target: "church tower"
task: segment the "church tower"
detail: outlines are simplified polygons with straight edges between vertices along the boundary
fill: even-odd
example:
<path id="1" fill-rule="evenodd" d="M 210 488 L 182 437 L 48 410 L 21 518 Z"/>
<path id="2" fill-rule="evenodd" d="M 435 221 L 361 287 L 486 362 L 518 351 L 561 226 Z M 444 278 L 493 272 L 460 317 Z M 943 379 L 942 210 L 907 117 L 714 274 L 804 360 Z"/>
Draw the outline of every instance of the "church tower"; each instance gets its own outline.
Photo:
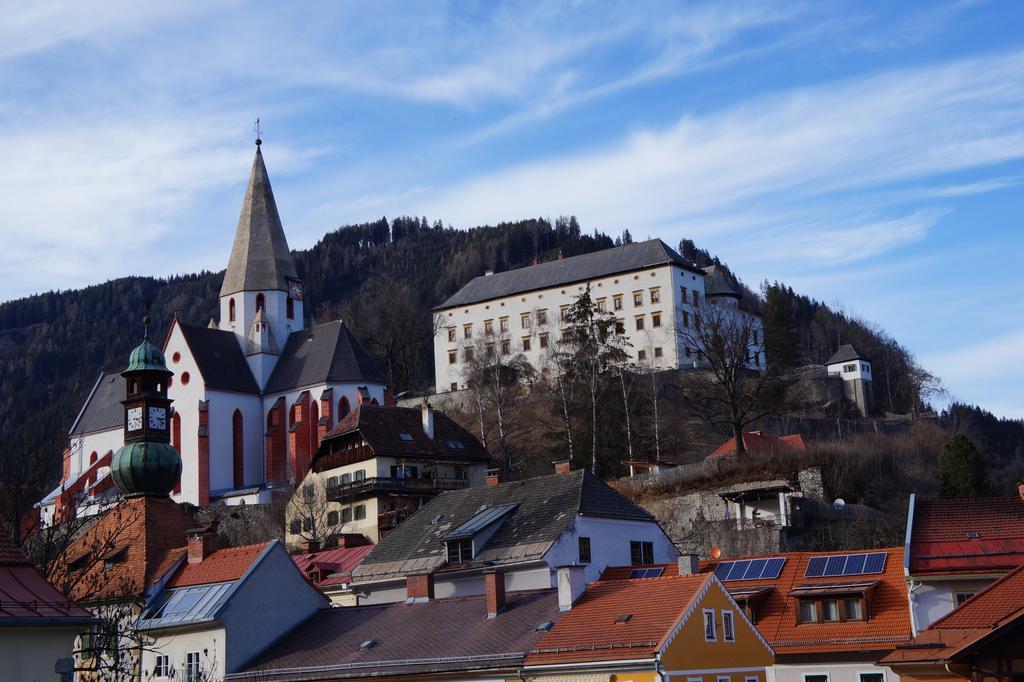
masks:
<path id="1" fill-rule="evenodd" d="M 149 316 L 145 317 L 146 333 L 142 342 L 130 354 L 128 367 L 120 374 L 125 378 L 124 421 L 124 445 L 112 456 L 111 475 L 117 487 L 125 497 L 167 497 L 180 478 L 182 471 L 182 461 L 179 453 L 170 443 L 170 400 L 167 395 L 168 379 L 174 374 L 167 369 L 163 354 L 150 340 L 148 334 Z"/>
<path id="2" fill-rule="evenodd" d="M 233 245 L 220 293 L 220 330 L 234 331 L 259 387 L 263 389 L 290 334 L 303 328 L 302 287 L 286 239 L 261 151 L 261 140 L 257 138 L 255 156 L 237 227 Z"/>

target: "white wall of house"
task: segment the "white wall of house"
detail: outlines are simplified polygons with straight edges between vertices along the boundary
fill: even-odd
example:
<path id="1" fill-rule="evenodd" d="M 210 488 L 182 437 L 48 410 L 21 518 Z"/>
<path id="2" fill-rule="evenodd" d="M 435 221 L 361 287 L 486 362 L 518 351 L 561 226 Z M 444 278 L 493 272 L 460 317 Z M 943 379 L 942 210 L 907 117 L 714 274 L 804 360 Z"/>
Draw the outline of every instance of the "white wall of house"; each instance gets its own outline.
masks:
<path id="1" fill-rule="evenodd" d="M 168 397 L 173 400 L 172 407 L 181 420 L 181 442 L 178 449 L 182 459 L 181 494 L 172 496 L 175 501 L 197 503 L 199 498 L 198 461 L 198 453 L 199 403 L 207 398 L 204 382 L 198 366 L 178 325 L 174 323 L 164 348 L 165 359 L 168 369 L 174 373 L 168 389 Z M 189 374 L 187 385 L 184 377 L 185 373 Z"/>
<path id="2" fill-rule="evenodd" d="M 878 666 L 868 662 L 831 662 L 827 663 L 789 664 L 775 664 L 768 669 L 768 682 L 805 682 L 805 676 L 814 675 L 828 675 L 828 682 L 873 682 L 878 677 L 869 677 L 862 680 L 862 675 L 882 675 L 882 682 L 898 682 L 900 677 L 887 668 Z"/>
<path id="3" fill-rule="evenodd" d="M 302 300 L 294 300 L 294 315 L 290 320 L 287 316 L 287 292 L 273 290 L 261 291 L 252 291 L 239 292 L 220 298 L 219 318 L 218 327 L 235 333 L 244 353 L 247 333 L 251 330 L 256 313 L 256 296 L 261 293 L 264 295 L 266 304 L 265 313 L 275 340 L 279 349 L 283 348 L 289 334 L 304 329 Z M 236 304 L 236 316 L 234 322 L 230 320 L 229 308 L 232 298 Z"/>
<path id="4" fill-rule="evenodd" d="M 558 566 L 579 564 L 579 537 L 590 537 L 591 561 L 586 565 L 585 576 L 587 582 L 597 580 L 606 567 L 613 566 L 627 566 L 631 564 L 631 541 L 651 542 L 653 546 L 653 563 L 671 563 L 676 561 L 679 553 L 675 546 L 656 522 L 648 522 L 581 516 L 577 516 L 567 531 L 560 536 L 544 556 L 549 568 L 549 587 L 557 587 L 556 570 Z"/>
<path id="5" fill-rule="evenodd" d="M 70 481 L 76 480 L 78 476 L 89 468 L 91 455 L 95 452 L 97 459 L 102 458 L 108 452 L 116 452 L 123 444 L 123 428 L 119 426 L 111 430 L 93 432 L 88 434 L 74 436 L 70 439 L 71 453 Z"/>
<path id="6" fill-rule="evenodd" d="M 562 308 L 571 305 L 586 288 L 588 282 L 578 282 L 437 311 L 436 315 L 438 332 L 434 344 L 436 386 L 437 392 L 452 391 L 452 385 L 464 387 L 465 349 L 481 338 L 494 341 L 497 353 L 504 338 L 509 341 L 510 353 L 522 353 L 538 371 L 544 366 L 560 337 Z M 698 291 L 699 306 L 704 303 L 704 276 L 671 264 L 667 264 L 590 280 L 592 298 L 624 323 L 626 339 L 633 345 L 629 350 L 634 362 L 655 367 L 671 368 L 681 366 L 675 331 L 684 311 L 692 315 L 693 304 L 692 291 Z M 654 326 L 653 313 L 661 313 L 660 327 Z M 492 320 L 492 335 L 485 334 L 486 320 Z M 501 319 L 508 319 L 508 332 L 501 331 Z M 644 329 L 638 332 L 636 325 L 637 318 L 643 319 Z M 540 337 L 547 333 L 548 348 L 542 347 Z M 449 362 L 449 351 L 456 351 L 456 363 Z M 541 310 L 546 312 L 546 324 L 539 324 Z M 683 303 L 681 287 L 686 287 L 687 301 Z M 634 293 L 640 294 L 640 304 L 634 303 Z M 621 307 L 616 309 L 615 298 L 621 298 Z M 529 350 L 524 350 L 524 338 L 529 340 Z M 652 302 L 652 293 L 656 291 L 659 301 Z M 450 340 L 449 329 L 454 329 L 454 340 Z M 656 357 L 656 348 L 661 348 L 661 357 Z M 640 360 L 640 351 L 644 351 L 644 359 Z M 524 326 L 524 315 L 529 325 Z"/>
<path id="7" fill-rule="evenodd" d="M 973 576 L 953 577 L 942 579 L 931 579 L 923 581 L 919 578 L 912 578 L 913 588 L 911 595 L 911 614 L 916 632 L 919 632 L 941 617 L 952 611 L 956 604 L 956 593 L 973 594 L 983 589 L 996 580 L 999 576 L 987 575 L 985 576 Z"/>
<path id="8" fill-rule="evenodd" d="M 846 380 L 865 379 L 863 380 L 872 381 L 871 365 L 867 360 L 861 359 L 856 360 L 851 360 L 847 362 L 831 364 L 826 366 L 827 373 L 831 375 L 837 375 Z"/>
<path id="9" fill-rule="evenodd" d="M 243 418 L 244 450 L 244 486 L 262 483 L 265 479 L 264 446 L 265 418 L 261 411 L 262 399 L 257 395 L 224 391 L 207 390 L 208 411 L 210 466 L 210 491 L 235 488 L 233 468 L 233 417 L 235 410 L 239 410 Z"/>
<path id="10" fill-rule="evenodd" d="M 152 645 L 143 648 L 141 669 L 143 679 L 162 680 L 167 679 L 184 680 L 188 653 L 194 652 L 198 654 L 202 673 L 207 676 L 199 679 L 222 679 L 225 674 L 226 646 L 226 632 L 217 622 L 203 627 L 186 631 L 171 629 L 148 631 L 147 635 L 153 638 Z M 157 657 L 162 655 L 167 656 L 169 664 L 173 669 L 173 677 L 161 677 L 153 675 L 157 661 Z"/>

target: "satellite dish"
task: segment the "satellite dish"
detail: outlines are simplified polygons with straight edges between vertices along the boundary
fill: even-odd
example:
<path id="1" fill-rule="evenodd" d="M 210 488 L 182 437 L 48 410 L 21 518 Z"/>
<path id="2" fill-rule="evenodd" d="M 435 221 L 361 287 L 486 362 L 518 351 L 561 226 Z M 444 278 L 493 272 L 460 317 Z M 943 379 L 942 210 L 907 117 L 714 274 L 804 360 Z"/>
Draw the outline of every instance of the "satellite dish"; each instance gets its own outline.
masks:
<path id="1" fill-rule="evenodd" d="M 711 548 L 710 555 L 711 559 L 716 560 L 720 558 L 722 554 L 721 549 L 716 546 Z"/>
<path id="2" fill-rule="evenodd" d="M 841 498 L 836 498 L 833 503 L 834 510 L 840 510 L 844 509 L 846 505 L 845 501 Z"/>

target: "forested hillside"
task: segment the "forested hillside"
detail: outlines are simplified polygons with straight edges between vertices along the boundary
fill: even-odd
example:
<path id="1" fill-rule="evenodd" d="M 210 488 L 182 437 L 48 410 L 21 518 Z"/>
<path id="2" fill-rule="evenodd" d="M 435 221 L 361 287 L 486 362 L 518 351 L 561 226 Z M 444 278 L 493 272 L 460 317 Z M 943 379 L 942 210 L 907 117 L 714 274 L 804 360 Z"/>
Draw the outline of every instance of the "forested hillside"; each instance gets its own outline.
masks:
<path id="1" fill-rule="evenodd" d="M 458 231 L 421 218 L 402 218 L 342 227 L 330 233 L 309 250 L 295 252 L 297 268 L 305 282 L 306 310 L 313 323 L 343 317 L 377 358 L 395 392 L 425 389 L 433 384 L 431 308 L 490 266 L 500 270 L 528 265 L 531 261 L 586 253 L 631 240 L 628 231 L 616 238 L 597 232 L 585 234 L 574 218 L 526 220 Z M 129 277 L 77 290 L 46 293 L 0 304 L 0 478 L 0 482 L 44 485 L 55 481 L 67 430 L 100 371 L 120 369 L 141 334 L 144 301 L 151 301 L 154 325 L 161 336 L 175 313 L 188 323 L 203 324 L 216 314 L 221 272 L 163 278 Z M 798 294 L 781 284 L 763 285 L 768 358 L 778 357 L 782 366 L 823 361 L 840 343 L 853 342 L 875 362 L 877 402 L 889 411 L 906 412 L 920 409 L 931 379 L 914 365 L 912 357 L 893 339 L 863 323 Z M 683 255 L 704 266 L 718 260 L 686 239 L 679 246 Z M 35 481 L 25 481 L 25 463 L 31 463 Z"/>

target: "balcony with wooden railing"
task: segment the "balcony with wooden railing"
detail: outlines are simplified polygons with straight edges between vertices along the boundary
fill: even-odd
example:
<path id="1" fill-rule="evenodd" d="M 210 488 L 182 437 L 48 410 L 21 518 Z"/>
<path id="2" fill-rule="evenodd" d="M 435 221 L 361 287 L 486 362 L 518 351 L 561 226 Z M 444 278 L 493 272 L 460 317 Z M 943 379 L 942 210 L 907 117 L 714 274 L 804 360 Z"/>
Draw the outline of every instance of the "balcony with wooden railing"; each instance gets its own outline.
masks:
<path id="1" fill-rule="evenodd" d="M 469 479 L 443 478 L 372 477 L 349 482 L 326 486 L 326 496 L 329 501 L 346 502 L 379 494 L 396 494 L 432 496 L 446 491 L 463 489 L 469 486 Z"/>

